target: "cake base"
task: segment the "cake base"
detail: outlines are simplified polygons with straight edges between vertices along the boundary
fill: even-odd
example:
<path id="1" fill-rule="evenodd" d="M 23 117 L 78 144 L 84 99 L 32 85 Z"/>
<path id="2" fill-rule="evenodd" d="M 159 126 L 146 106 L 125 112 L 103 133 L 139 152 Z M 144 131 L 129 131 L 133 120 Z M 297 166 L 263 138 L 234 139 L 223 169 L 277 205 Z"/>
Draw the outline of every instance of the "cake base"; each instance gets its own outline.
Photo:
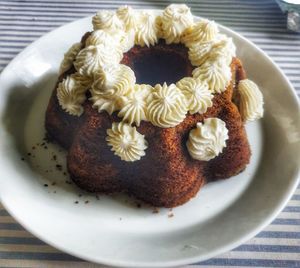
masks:
<path id="1" fill-rule="evenodd" d="M 98 113 L 96 109 L 92 109 L 92 103 L 87 100 L 84 104 L 84 113 L 79 117 L 72 116 L 63 111 L 59 104 L 54 90 L 47 109 L 45 126 L 48 134 L 52 139 L 68 150 L 67 162 L 68 170 L 72 179 L 80 188 L 90 192 L 105 193 L 124 191 L 156 207 L 173 207 L 183 204 L 196 195 L 200 188 L 206 183 L 219 179 L 224 179 L 235 175 L 244 170 L 250 159 L 250 150 L 244 126 L 239 111 L 233 101 L 238 82 L 246 77 L 241 63 L 236 57 L 231 63 L 232 80 L 226 91 L 220 94 L 216 94 L 213 99 L 213 106 L 209 108 L 205 114 L 188 114 L 183 122 L 173 128 L 159 128 L 144 120 L 136 130 L 145 136 L 149 145 L 145 156 L 135 162 L 124 162 L 112 152 L 105 139 L 107 135 L 106 130 L 110 128 L 113 122 L 121 121 L 114 113 L 111 117 L 106 112 Z M 229 138 L 223 151 L 220 155 L 209 161 L 198 161 L 191 158 L 186 147 L 189 131 L 195 127 L 198 122 L 211 117 L 217 117 L 224 121 L 228 130 Z M 134 69 L 141 65 L 142 58 L 138 51 L 147 54 L 147 48 L 134 47 L 123 57 L 123 63 L 128 65 Z M 187 58 L 185 48 L 178 45 L 171 48 L 160 42 L 156 48 L 156 53 L 162 49 L 169 50 L 164 55 L 170 55 L 172 48 L 183 59 Z M 185 76 L 189 76 L 193 70 L 189 62 L 180 72 Z M 74 68 L 67 72 L 72 74 Z M 60 81 L 66 74 L 61 76 Z M 139 64 L 135 63 L 139 60 Z"/>

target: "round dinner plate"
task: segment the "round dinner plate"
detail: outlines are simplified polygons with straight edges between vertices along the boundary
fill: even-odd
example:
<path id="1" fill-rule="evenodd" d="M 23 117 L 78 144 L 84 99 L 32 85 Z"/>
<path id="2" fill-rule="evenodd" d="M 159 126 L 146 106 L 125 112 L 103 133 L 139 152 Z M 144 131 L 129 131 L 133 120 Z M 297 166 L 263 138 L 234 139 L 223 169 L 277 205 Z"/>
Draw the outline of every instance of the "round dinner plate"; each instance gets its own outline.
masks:
<path id="1" fill-rule="evenodd" d="M 65 160 L 66 153 L 54 144 L 50 144 L 45 141 L 44 118 L 46 107 L 57 78 L 59 65 L 64 53 L 73 43 L 78 42 L 86 31 L 91 30 L 91 18 L 84 18 L 61 27 L 47 34 L 30 45 L 9 64 L 0 76 L 0 114 L 1 118 L 0 135 L 0 190 L 1 202 L 13 217 L 29 231 L 42 240 L 63 251 L 86 260 L 107 265 L 129 267 L 156 267 L 181 265 L 205 260 L 231 249 L 251 238 L 274 219 L 283 208 L 291 196 L 297 185 L 299 174 L 300 152 L 300 120 L 299 103 L 291 85 L 282 72 L 265 53 L 240 35 L 220 25 L 221 31 L 232 37 L 236 45 L 238 57 L 242 60 L 249 78 L 255 81 L 261 89 L 264 96 L 265 110 L 264 118 L 246 125 L 247 132 L 252 151 L 251 161 L 244 172 L 229 179 L 208 184 L 201 189 L 197 196 L 187 203 L 172 210 L 166 209 L 154 209 L 122 195 L 98 196 L 82 192 L 71 183 L 66 173 Z"/>

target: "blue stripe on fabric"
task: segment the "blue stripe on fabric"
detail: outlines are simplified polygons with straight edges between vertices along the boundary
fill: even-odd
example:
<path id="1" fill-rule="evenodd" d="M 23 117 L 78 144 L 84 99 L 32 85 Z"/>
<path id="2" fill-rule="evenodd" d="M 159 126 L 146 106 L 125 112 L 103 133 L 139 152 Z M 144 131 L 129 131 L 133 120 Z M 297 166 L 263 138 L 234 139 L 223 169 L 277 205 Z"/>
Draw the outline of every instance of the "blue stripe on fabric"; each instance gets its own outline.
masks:
<path id="1" fill-rule="evenodd" d="M 62 253 L 54 253 L 34 252 L 12 252 L 0 251 L 0 259 L 6 259 L 25 260 L 42 260 L 47 261 L 45 260 L 60 261 L 81 261 L 81 260 L 73 256 Z"/>
<path id="2" fill-rule="evenodd" d="M 44 19 L 39 18 L 37 21 L 37 19 L 33 20 L 32 17 L 28 18 L 23 17 L 22 20 L 27 21 L 44 22 L 50 22 L 65 23 L 70 22 L 70 19 L 62 19 L 64 18 L 54 20 Z M 12 16 L 7 17 L 7 18 L 2 16 L 1 18 L 0 16 L 0 22 L 1 20 L 4 21 L 16 21 L 16 18 L 14 17 L 10 17 Z"/>
<path id="3" fill-rule="evenodd" d="M 299 213 L 300 211 L 300 206 L 288 206 L 284 208 L 283 211 L 284 212 L 294 212 Z M 292 78 L 291 81 L 293 81 Z"/>
<path id="4" fill-rule="evenodd" d="M 0 10 L 9 12 L 13 11 L 14 12 L 24 11 L 25 12 L 42 12 L 40 13 L 58 12 L 59 13 L 72 11 L 76 10 L 75 12 L 81 13 L 87 11 L 93 10 L 100 7 L 105 9 L 107 6 L 112 7 L 119 7 L 122 2 L 118 3 L 114 2 L 115 3 L 103 3 L 100 5 L 96 5 L 95 7 L 91 7 L 86 5 L 78 6 L 61 6 L 63 5 L 55 6 L 32 6 L 28 7 L 23 5 L 22 7 L 14 5 L 9 6 L 9 9 L 4 7 L 0 6 Z M 256 7 L 247 7 L 247 12 L 241 11 L 240 5 L 233 5 L 229 7 L 222 7 L 222 11 L 230 13 L 230 11 L 234 17 L 235 13 L 233 11 L 240 10 L 242 15 L 244 13 L 249 14 L 269 14 L 273 16 L 278 15 L 283 16 L 277 7 L 275 8 L 268 8 L 268 10 L 261 10 Z M 209 12 L 215 12 L 221 9 L 212 9 L 207 5 L 196 4 L 190 2 L 189 5 L 193 10 L 193 7 L 201 10 L 204 12 L 208 11 Z M 133 5 L 142 6 L 140 7 L 152 5 L 163 6 L 167 6 L 167 3 L 149 2 L 141 2 L 139 3 L 132 3 Z M 127 4 L 130 5 L 130 4 L 127 0 Z M 225 14 L 227 13 L 222 13 Z"/>
<path id="5" fill-rule="evenodd" d="M 240 266 L 261 267 L 287 267 L 291 268 L 292 267 L 297 268 L 295 267 L 300 267 L 300 261 L 290 260 L 279 260 L 259 259 L 249 259 L 223 258 L 215 258 L 207 261 L 201 262 L 196 264 L 203 265 L 208 265 L 213 266 L 211 265 L 220 266 Z"/>
<path id="6" fill-rule="evenodd" d="M 262 238 L 278 238 L 295 239 L 300 239 L 300 232 L 296 232 L 278 231 L 262 231 L 255 237 Z"/>
<path id="7" fill-rule="evenodd" d="M 47 244 L 40 240 L 34 237 L 0 237 L 0 244 L 8 244 L 25 245 L 47 245 Z"/>
<path id="8" fill-rule="evenodd" d="M 278 218 L 274 220 L 271 224 L 278 225 L 299 225 L 300 227 L 300 218 L 298 219 L 288 219 L 288 218 L 286 219 Z"/>
<path id="9" fill-rule="evenodd" d="M 300 195 L 296 194 L 292 196 L 291 200 L 300 200 Z"/>
<path id="10" fill-rule="evenodd" d="M 260 245 L 252 244 L 245 244 L 247 245 L 242 245 L 234 249 L 233 251 L 253 252 L 282 252 L 289 253 L 300 253 L 300 246 L 279 245 L 270 245 L 258 244 Z"/>
<path id="11" fill-rule="evenodd" d="M 0 223 L 0 230 L 25 230 L 22 226 L 16 223 Z"/>

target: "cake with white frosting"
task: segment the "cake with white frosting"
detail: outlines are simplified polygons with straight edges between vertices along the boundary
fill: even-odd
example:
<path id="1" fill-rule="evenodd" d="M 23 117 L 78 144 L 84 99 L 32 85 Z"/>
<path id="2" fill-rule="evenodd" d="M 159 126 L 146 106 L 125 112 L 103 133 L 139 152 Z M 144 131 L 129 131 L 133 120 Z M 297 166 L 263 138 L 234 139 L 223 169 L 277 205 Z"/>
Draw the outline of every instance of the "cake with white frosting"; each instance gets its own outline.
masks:
<path id="1" fill-rule="evenodd" d="M 244 126 L 247 121 L 259 119 L 263 114 L 263 97 L 257 85 L 247 78 L 241 63 L 235 54 L 236 49 L 232 39 L 221 33 L 216 23 L 205 19 L 195 20 L 189 8 L 183 4 L 170 4 L 163 12 L 141 11 L 125 6 L 115 11 L 99 11 L 92 19 L 93 31 L 86 33 L 80 42 L 72 45 L 65 55 L 60 67 L 60 76 L 49 103 L 46 115 L 46 127 L 48 136 L 68 150 L 67 163 L 70 176 L 79 187 L 88 191 L 102 193 L 125 191 L 155 206 L 173 207 L 185 203 L 196 194 L 202 185 L 212 180 L 228 178 L 244 170 L 250 159 L 250 150 Z"/>

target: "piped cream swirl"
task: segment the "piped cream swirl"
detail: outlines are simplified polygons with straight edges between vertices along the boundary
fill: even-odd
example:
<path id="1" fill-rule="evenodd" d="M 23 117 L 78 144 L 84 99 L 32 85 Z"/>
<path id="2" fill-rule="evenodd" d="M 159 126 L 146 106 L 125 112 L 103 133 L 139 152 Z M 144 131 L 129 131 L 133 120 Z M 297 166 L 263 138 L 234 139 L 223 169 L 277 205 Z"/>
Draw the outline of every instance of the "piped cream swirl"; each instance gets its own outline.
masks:
<path id="1" fill-rule="evenodd" d="M 129 90 L 129 89 L 133 88 L 136 81 L 135 75 L 131 68 L 127 66 L 122 64 L 116 65 L 107 65 L 100 69 L 95 73 L 94 78 L 94 82 L 92 86 L 92 91 L 96 94 L 101 94 L 107 97 L 115 95 L 121 96 L 126 94 Z"/>
<path id="2" fill-rule="evenodd" d="M 226 141 L 228 138 L 228 131 L 225 122 L 220 119 L 216 118 L 209 118 L 205 119 L 203 124 L 199 122 L 195 129 L 191 130 L 189 134 L 189 138 L 187 142 L 187 148 L 192 158 L 203 161 L 208 161 L 214 158 L 220 154 L 226 146 Z"/>
<path id="3" fill-rule="evenodd" d="M 136 31 L 135 40 L 135 44 L 142 46 L 142 47 L 145 46 L 149 47 L 150 45 L 154 45 L 156 44 L 158 40 L 157 35 L 158 31 L 156 19 L 154 15 L 152 13 L 143 11 L 139 14 L 138 21 L 138 26 Z"/>
<path id="4" fill-rule="evenodd" d="M 115 63 L 119 63 L 123 56 L 123 53 L 115 47 L 116 48 L 111 48 L 102 44 L 94 46 L 89 46 L 85 48 L 79 52 L 74 63 L 76 70 L 82 75 L 91 76 L 105 66 L 111 64 Z"/>
<path id="5" fill-rule="evenodd" d="M 106 140 L 108 144 L 111 148 L 115 155 L 119 156 L 123 160 L 129 162 L 133 162 L 141 159 L 145 155 L 145 151 L 148 146 L 148 144 L 143 135 L 138 132 L 135 127 L 133 127 L 123 122 L 118 123 L 114 122 L 112 125 L 112 128 L 107 130 L 107 136 Z"/>
<path id="6" fill-rule="evenodd" d="M 191 27 L 193 24 L 193 16 L 191 13 L 189 8 L 184 4 L 170 4 L 164 11 L 161 17 L 162 29 L 162 36 L 166 41 L 167 44 L 174 43 L 179 43 L 181 35 L 183 32 L 187 27 Z"/>
<path id="7" fill-rule="evenodd" d="M 189 77 L 185 77 L 176 83 L 176 85 L 182 92 L 186 99 L 188 105 L 188 109 L 191 114 L 199 113 L 202 114 L 206 112 L 208 108 L 212 106 L 213 105 L 212 98 L 213 100 L 213 95 L 209 89 L 207 83 L 198 79 L 191 78 Z"/>
<path id="8" fill-rule="evenodd" d="M 64 58 L 62 62 L 61 63 L 60 67 L 59 74 L 61 74 L 65 72 L 71 68 L 75 59 L 79 52 L 82 46 L 82 44 L 80 43 L 74 43 L 64 55 Z"/>
<path id="9" fill-rule="evenodd" d="M 135 84 L 133 88 L 124 96 L 122 98 L 122 108 L 119 113 L 118 116 L 123 118 L 123 121 L 125 121 L 131 124 L 135 123 L 138 127 L 139 126 L 141 121 L 146 119 L 146 101 L 147 97 L 151 94 L 152 88 L 150 85 L 142 84 Z"/>
<path id="10" fill-rule="evenodd" d="M 121 8 L 120 6 L 116 12 L 116 13 L 118 17 L 123 23 L 126 31 L 135 30 L 137 29 L 137 22 L 138 24 L 137 16 L 136 12 L 129 6 L 122 6 Z"/>
<path id="11" fill-rule="evenodd" d="M 181 39 L 182 42 L 188 47 L 189 47 L 196 43 L 203 42 L 207 42 L 212 41 L 216 38 L 219 31 L 217 25 L 214 21 L 210 21 L 205 19 L 202 19 L 196 23 L 191 27 L 187 28 L 183 33 Z"/>
<path id="12" fill-rule="evenodd" d="M 59 83 L 57 89 L 57 98 L 59 103 L 62 108 L 63 109 L 71 115 L 79 116 L 83 113 L 83 109 L 82 104 L 86 99 L 85 93 L 86 89 L 86 86 L 76 79 L 76 76 L 72 75 L 68 76 Z"/>
<path id="13" fill-rule="evenodd" d="M 119 19 L 115 12 L 107 10 L 103 10 L 98 12 L 97 13 L 92 19 L 92 23 L 94 28 L 94 30 L 104 29 L 108 31 L 121 30 L 124 28 L 122 21 Z"/>
<path id="14" fill-rule="evenodd" d="M 208 85 L 210 90 L 214 93 L 220 93 L 226 90 L 231 80 L 231 70 L 227 63 L 226 64 L 225 60 L 219 59 L 221 60 L 211 61 L 207 61 L 199 67 L 195 69 L 194 69 L 192 73 L 194 78 L 197 78 L 201 80 L 206 81 Z"/>
<path id="15" fill-rule="evenodd" d="M 183 121 L 186 115 L 187 111 L 187 104 L 184 96 L 179 88 L 177 88 L 175 84 L 171 84 L 168 86 L 165 82 L 162 86 L 158 84 L 154 87 L 152 93 L 147 100 L 147 117 L 150 122 L 154 125 L 159 127 L 164 128 L 174 127 L 179 124 Z"/>
<path id="16" fill-rule="evenodd" d="M 259 119 L 263 116 L 263 111 L 264 113 L 263 106 L 264 102 L 263 100 L 263 96 L 257 85 L 252 81 L 248 79 L 244 79 L 244 80 L 239 81 L 238 88 L 238 92 L 240 96 L 239 105 L 239 109 L 243 120 L 246 121 L 253 121 Z"/>

